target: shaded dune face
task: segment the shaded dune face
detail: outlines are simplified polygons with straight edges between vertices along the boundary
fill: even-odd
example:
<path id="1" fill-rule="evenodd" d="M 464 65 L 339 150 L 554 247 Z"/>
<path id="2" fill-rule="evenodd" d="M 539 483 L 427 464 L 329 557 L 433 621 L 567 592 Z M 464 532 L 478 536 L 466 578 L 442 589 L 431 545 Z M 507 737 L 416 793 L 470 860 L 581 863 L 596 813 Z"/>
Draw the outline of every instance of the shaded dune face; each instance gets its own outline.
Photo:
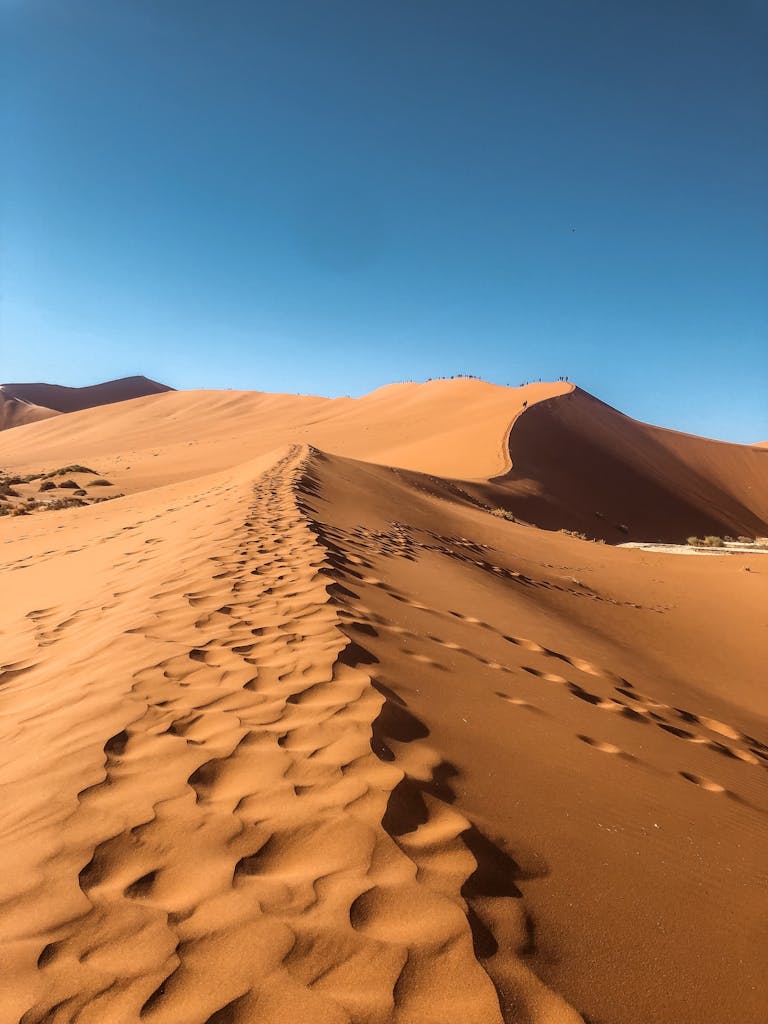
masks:
<path id="1" fill-rule="evenodd" d="M 715 612 L 745 578 L 732 568 L 711 580 L 688 565 L 681 580 L 664 560 L 665 585 L 634 557 L 618 577 L 605 570 L 617 553 L 498 521 L 453 496 L 449 506 L 413 476 L 315 455 L 315 486 L 306 500 L 329 555 L 345 632 L 367 655 L 373 685 L 386 701 L 373 727 L 373 746 L 388 763 L 401 766 L 405 777 L 393 791 L 383 823 L 392 836 L 420 865 L 419 876 L 436 883 L 451 848 L 443 839 L 458 813 L 465 820 L 457 842 L 475 866 L 460 886 L 477 958 L 493 981 L 505 1020 L 559 1020 L 530 976 L 592 1021 L 722 1021 L 735 1005 L 746 1020 L 759 1022 L 767 993 L 755 949 L 765 935 L 757 898 L 768 807 L 766 717 L 751 710 L 761 676 L 760 658 L 744 661 L 744 649 L 753 648 L 760 612 L 754 604 L 732 606 L 714 626 Z M 710 594 L 707 637 L 701 635 L 701 608 L 686 606 L 689 570 Z M 741 690 L 729 687 L 730 673 L 743 673 Z M 732 951 L 723 963 L 722 942 Z M 702 960 L 713 966 L 704 978 Z"/>
<path id="2" fill-rule="evenodd" d="M 768 703 L 763 686 L 768 575 L 743 556 L 679 559 L 591 544 L 494 516 L 514 482 L 515 434 L 552 394 L 544 386 L 521 416 L 522 396 L 471 382 L 442 382 L 360 400 L 168 393 L 26 426 L 0 450 L 35 465 L 97 464 L 127 495 L 97 505 L 0 521 L 0 571 L 11 600 L 0 605 L 0 930 L 4 975 L 0 1020 L 21 1024 L 293 1024 L 304 1021 L 350 1024 L 716 1024 L 764 1020 L 764 849 L 768 803 Z M 401 401 L 444 442 L 457 436 L 454 395 L 462 393 L 476 411 L 463 442 L 444 450 L 397 417 Z M 370 461 L 373 454 L 406 464 L 395 469 Z M 305 442 L 321 432 L 334 453 Z"/>
<path id="3" fill-rule="evenodd" d="M 0 394 L 18 405 L 24 405 L 30 410 L 25 419 L 19 416 L 15 422 L 0 422 L 1 429 L 44 418 L 55 413 L 68 413 L 170 391 L 169 387 L 141 376 L 135 376 L 84 387 L 67 387 L 45 383 L 23 384 L 5 384 L 0 387 Z"/>
<path id="4" fill-rule="evenodd" d="M 494 480 L 508 492 L 508 505 L 524 519 L 546 529 L 570 528 L 613 543 L 629 540 L 684 541 L 689 535 L 761 535 L 768 531 L 768 456 L 756 447 L 727 444 L 665 430 L 632 420 L 577 388 L 572 394 L 541 402 L 519 419 L 509 437 L 513 470 Z"/>
<path id="5" fill-rule="evenodd" d="M 453 481 L 459 496 L 547 530 L 569 529 L 614 545 L 628 540 L 684 542 L 690 535 L 761 536 L 768 534 L 768 455 L 765 448 L 716 442 L 642 424 L 627 417 L 570 384 L 560 382 L 505 388 L 470 379 L 387 386 L 358 399 L 234 392 L 174 392 L 143 378 L 127 380 L 145 396 L 127 401 L 126 382 L 60 391 L 93 391 L 112 404 L 69 413 L 66 420 L 35 423 L 0 438 L 0 467 L 30 471 L 78 462 L 95 462 L 122 492 L 137 491 L 220 471 L 296 442 L 310 444 L 328 452 Z"/>
<path id="6" fill-rule="evenodd" d="M 0 389 L 0 431 L 56 416 L 57 412 L 51 409 L 12 397 Z"/>
<path id="7" fill-rule="evenodd" d="M 43 424 L 0 439 L 0 466 L 17 467 L 40 463 L 41 457 L 63 464 L 87 459 L 102 463 L 105 471 L 132 471 L 120 486 L 133 491 L 224 469 L 298 441 L 344 455 L 427 473 L 484 480 L 510 469 L 507 435 L 518 414 L 542 399 L 566 392 L 572 385 L 552 382 L 511 389 L 472 380 L 450 380 L 416 384 L 391 385 L 357 399 L 241 392 L 167 392 L 99 408 L 70 413 L 65 424 Z M 129 466 L 110 465 L 109 458 Z"/>

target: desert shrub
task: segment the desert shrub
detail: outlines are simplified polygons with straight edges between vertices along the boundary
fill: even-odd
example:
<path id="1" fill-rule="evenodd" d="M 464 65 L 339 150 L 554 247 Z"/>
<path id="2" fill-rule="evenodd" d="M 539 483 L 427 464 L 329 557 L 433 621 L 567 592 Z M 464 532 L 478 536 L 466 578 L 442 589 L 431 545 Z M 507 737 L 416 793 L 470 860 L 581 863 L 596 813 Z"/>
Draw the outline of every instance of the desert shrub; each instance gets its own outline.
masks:
<path id="1" fill-rule="evenodd" d="M 96 471 L 87 467 L 77 464 L 72 464 L 53 471 L 47 474 L 47 476 L 57 476 L 71 474 L 86 473 L 96 475 Z"/>
<path id="2" fill-rule="evenodd" d="M 93 480 L 91 486 L 114 486 L 111 482 L 103 478 L 98 478 Z"/>
<path id="3" fill-rule="evenodd" d="M 498 518 L 502 518 L 512 522 L 517 522 L 517 520 L 513 513 L 506 509 L 499 507 L 490 509 L 490 514 Z"/>
<path id="4" fill-rule="evenodd" d="M 699 546 L 702 542 L 697 536 L 691 536 L 687 538 L 686 543 L 691 546 Z"/>
<path id="5" fill-rule="evenodd" d="M 67 497 L 65 498 L 59 498 L 52 501 L 45 506 L 47 510 L 57 510 L 75 507 L 80 507 L 88 504 L 83 499 L 74 497 Z"/>
<path id="6" fill-rule="evenodd" d="M 708 535 L 703 538 L 702 545 L 710 547 L 724 547 L 724 542 L 721 538 L 716 536 Z"/>
<path id="7" fill-rule="evenodd" d="M 18 492 L 13 489 L 8 479 L 4 478 L 0 478 L 0 494 L 10 497 L 19 497 Z"/>
<path id="8" fill-rule="evenodd" d="M 737 539 L 738 543 L 749 544 L 753 543 L 753 539 L 749 537 L 743 536 L 739 536 Z"/>
<path id="9" fill-rule="evenodd" d="M 623 533 L 628 534 L 629 532 L 629 528 L 627 525 L 623 524 L 616 524 L 616 529 Z"/>
<path id="10" fill-rule="evenodd" d="M 0 516 L 4 516 L 11 515 L 13 511 L 13 509 L 7 505 L 0 505 Z"/>
<path id="11" fill-rule="evenodd" d="M 9 484 L 25 484 L 40 478 L 42 474 L 32 474 L 15 475 L 8 478 Z"/>
<path id="12" fill-rule="evenodd" d="M 557 532 L 577 539 L 586 540 L 588 539 L 584 533 L 578 531 L 566 529 L 561 529 Z"/>
<path id="13" fill-rule="evenodd" d="M 81 488 L 76 490 L 73 493 L 74 496 L 83 497 L 87 496 L 87 491 Z"/>
<path id="14" fill-rule="evenodd" d="M 43 492 L 55 489 L 56 485 L 50 480 L 43 480 L 40 485 L 39 491 Z"/>
<path id="15" fill-rule="evenodd" d="M 76 481 L 71 479 L 68 479 L 61 482 L 58 486 L 62 489 L 78 489 L 79 485 Z"/>

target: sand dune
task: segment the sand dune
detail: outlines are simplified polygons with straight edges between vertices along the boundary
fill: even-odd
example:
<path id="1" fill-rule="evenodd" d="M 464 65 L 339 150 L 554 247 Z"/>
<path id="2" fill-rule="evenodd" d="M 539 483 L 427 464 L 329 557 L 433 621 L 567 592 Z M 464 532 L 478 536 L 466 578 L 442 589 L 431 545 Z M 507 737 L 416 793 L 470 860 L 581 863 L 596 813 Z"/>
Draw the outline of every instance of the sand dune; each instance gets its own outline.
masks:
<path id="1" fill-rule="evenodd" d="M 587 536 L 615 542 L 622 539 L 680 541 L 691 535 L 758 535 L 766 532 L 768 501 L 768 456 L 753 446 L 728 444 L 654 427 L 629 418 L 577 388 L 570 395 L 540 403 L 522 418 L 509 438 L 514 469 L 498 481 L 510 494 L 509 506 L 527 520 L 548 529 L 563 527 L 585 532 Z"/>
<path id="2" fill-rule="evenodd" d="M 30 413 L 27 418 L 6 421 L 6 415 L 0 423 L 1 429 L 44 418 L 55 413 L 67 413 L 129 400 L 152 394 L 168 392 L 171 388 L 142 376 L 133 376 L 84 387 L 68 387 L 43 383 L 25 384 L 21 383 L 0 385 L 0 390 L 4 398 L 26 406 L 31 409 L 41 409 L 43 414 Z"/>
<path id="3" fill-rule="evenodd" d="M 552 488 L 547 515 L 567 499 L 593 500 L 602 410 L 591 435 L 582 421 L 593 400 L 560 384 L 498 389 L 474 380 L 388 387 L 359 400 L 212 392 L 160 394 L 18 427 L 0 439 L 0 466 L 38 473 L 83 462 L 127 493 L 95 505 L 0 518 L 0 565 L 11 600 L 0 609 L 0 786 L 0 935 L 4 950 L 3 1024 L 293 1024 L 297 1021 L 366 1024 L 709 1024 L 762 1022 L 768 993 L 762 962 L 768 708 L 764 677 L 768 573 L 746 555 L 690 560 L 596 544 L 506 520 L 492 502 L 504 500 L 540 514 L 520 476 Z M 680 473 L 685 506 L 766 520 L 766 505 L 739 477 L 755 470 L 737 446 L 663 438 L 621 422 L 628 449 L 621 471 L 639 480 L 641 460 L 661 448 L 658 490 L 630 489 L 632 501 L 674 498 L 664 458 L 700 468 L 706 483 Z M 585 494 L 544 459 L 553 439 L 565 437 L 584 460 Z M 528 462 L 535 422 L 542 424 L 541 459 Z"/>
<path id="4" fill-rule="evenodd" d="M 66 431 L 53 421 L 23 428 L 0 442 L 0 466 L 26 472 L 47 469 L 72 462 L 94 462 L 126 492 L 214 472 L 295 442 L 308 443 L 330 452 L 470 483 L 463 491 L 485 506 L 505 509 L 523 521 L 547 529 L 570 529 L 613 544 L 629 540 L 684 542 L 689 535 L 759 536 L 768 533 L 768 458 L 759 447 L 723 443 L 663 429 L 634 421 L 570 384 L 544 383 L 513 389 L 462 379 L 387 386 L 359 399 L 267 394 L 255 392 L 165 392 L 107 408 L 95 408 L 69 414 Z"/>
<path id="5" fill-rule="evenodd" d="M 0 431 L 45 419 L 58 415 L 57 411 L 17 398 L 6 395 L 2 386 L 0 384 Z"/>
<path id="6" fill-rule="evenodd" d="M 255 392 L 167 392 L 114 407 L 87 410 L 69 415 L 65 430 L 50 425 L 17 431 L 11 438 L 0 438 L 0 465 L 16 469 L 39 467 L 42 454 L 46 469 L 74 461 L 95 462 L 126 491 L 199 476 L 298 441 L 346 455 L 446 476 L 487 479 L 510 468 L 507 438 L 512 424 L 526 401 L 531 408 L 537 401 L 570 391 L 569 384 L 535 384 L 513 390 L 473 380 L 464 379 L 388 386 L 358 399 L 266 394 Z"/>

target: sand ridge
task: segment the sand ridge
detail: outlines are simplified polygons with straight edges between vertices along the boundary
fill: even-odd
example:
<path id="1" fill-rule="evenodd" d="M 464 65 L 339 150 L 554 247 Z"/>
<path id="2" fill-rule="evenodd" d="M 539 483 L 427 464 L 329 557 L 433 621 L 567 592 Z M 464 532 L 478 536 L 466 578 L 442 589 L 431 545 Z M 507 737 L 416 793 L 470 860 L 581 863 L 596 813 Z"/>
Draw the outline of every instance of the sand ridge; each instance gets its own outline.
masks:
<path id="1" fill-rule="evenodd" d="M 561 383 L 532 384 L 522 388 L 505 388 L 474 380 L 462 379 L 390 386 L 356 399 L 225 391 L 166 392 L 108 406 L 70 413 L 65 424 L 26 426 L 0 438 L 0 467 L 39 469 L 41 451 L 52 464 L 45 469 L 72 462 L 94 463 L 126 493 L 215 472 L 296 442 L 363 459 L 451 477 L 486 479 L 509 469 L 508 438 L 510 426 L 522 410 L 549 396 L 566 392 L 572 385 Z"/>
<path id="2" fill-rule="evenodd" d="M 536 403 L 516 424 L 509 437 L 513 469 L 495 480 L 507 493 L 505 504 L 523 519 L 545 528 L 568 528 L 615 543 L 625 540 L 684 542 L 689 535 L 759 535 L 766 532 L 766 509 L 768 505 L 768 459 L 762 449 L 710 440 L 642 423 L 626 416 L 577 387 L 572 392 Z"/>
<path id="3" fill-rule="evenodd" d="M 719 1024 L 734 1017 L 759 1024 L 768 995 L 760 955 L 765 939 L 762 850 L 768 817 L 768 705 L 763 680 L 768 576 L 745 552 L 722 559 L 684 559 L 600 545 L 522 525 L 503 515 L 505 455 L 517 431 L 551 396 L 546 385 L 526 398 L 470 380 L 386 388 L 365 400 L 170 392 L 13 429 L 0 442 L 0 453 L 41 471 L 79 460 L 109 474 L 127 493 L 104 503 L 0 520 L 0 569 L 14 598 L 0 610 L 0 788 L 0 924 L 6 983 L 1 1024 L 100 1023 L 279 1024 L 297 1019 L 358 1024 L 484 1022 L 507 1024 Z M 457 417 L 456 396 L 466 395 L 473 416 Z M 318 433 L 349 455 L 307 443 Z"/>
<path id="4" fill-rule="evenodd" d="M 228 520 L 203 518 L 173 558 L 174 572 L 152 585 L 143 603 L 118 592 L 106 603 L 65 614 L 55 607 L 27 611 L 27 649 L 47 648 L 44 662 L 22 657 L 4 667 L 4 723 L 17 743 L 32 744 L 43 752 L 32 775 L 20 778 L 12 743 L 7 751 L 3 783 L 14 784 L 19 818 L 33 824 L 10 830 L 10 852 L 25 869 L 4 904 L 18 986 L 15 1009 L 24 1023 L 52 1020 L 290 1020 L 439 1021 L 454 1013 L 479 1022 L 503 1020 L 494 986 L 476 958 L 461 887 L 478 868 L 470 847 L 457 841 L 471 823 L 440 805 L 407 844 L 395 841 L 386 825 L 387 807 L 405 772 L 372 745 L 372 726 L 387 701 L 370 683 L 357 643 L 345 639 L 324 569 L 327 558 L 295 496 L 312 485 L 302 473 L 307 451 L 295 447 L 263 472 L 247 502 L 243 489 L 219 486 L 195 499 L 226 499 Z M 117 678 L 104 676 L 99 651 L 88 651 L 87 670 L 68 675 L 51 706 L 44 680 L 53 645 L 69 646 L 94 629 L 94 616 L 111 641 L 101 652 L 116 660 Z M 527 970 L 518 984 L 535 989 L 534 1001 L 557 1006 L 558 1020 L 579 1020 Z M 57 804 L 43 808 L 38 779 L 58 771 Z M 136 555 L 147 550 L 149 520 L 131 531 Z M 216 553 L 201 563 L 198 544 L 216 526 Z M 111 620 L 125 628 L 111 638 Z M 229 525 L 236 509 L 242 522 Z"/>

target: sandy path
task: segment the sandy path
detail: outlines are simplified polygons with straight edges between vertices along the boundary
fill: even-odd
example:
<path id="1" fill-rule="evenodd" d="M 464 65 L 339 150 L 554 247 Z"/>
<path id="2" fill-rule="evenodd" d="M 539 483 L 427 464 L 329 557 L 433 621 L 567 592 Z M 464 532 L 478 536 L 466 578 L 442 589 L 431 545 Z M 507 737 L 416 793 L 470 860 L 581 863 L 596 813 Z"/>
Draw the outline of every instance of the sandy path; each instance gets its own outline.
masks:
<path id="1" fill-rule="evenodd" d="M 408 841 L 393 838 L 386 817 L 393 792 L 404 780 L 404 769 L 372 745 L 373 726 L 386 702 L 359 661 L 362 651 L 342 633 L 325 553 L 297 502 L 296 490 L 313 488 L 302 469 L 306 451 L 295 447 L 262 474 L 254 487 L 221 484 L 189 503 L 184 541 L 165 555 L 163 582 L 134 556 L 129 590 L 66 612 L 56 608 L 24 610 L 27 654 L 4 666 L 2 786 L 14 796 L 0 846 L 3 874 L 2 921 L 13 987 L 2 1020 L 32 1022 L 284 1022 L 502 1022 L 495 985 L 476 959 L 462 886 L 478 867 L 467 845 L 457 840 L 470 822 L 438 803 Z M 554 996 L 542 1001 L 546 1020 L 578 1020 Z M 141 523 L 134 537 L 139 554 L 147 540 Z M 58 643 L 55 681 L 47 667 Z M 93 579 L 94 592 L 112 582 Z M 523 970 L 524 983 L 543 988 Z"/>
<path id="2" fill-rule="evenodd" d="M 766 799 L 765 599 L 768 576 L 748 554 L 702 560 L 614 548 L 524 526 L 502 517 L 507 485 L 477 479 L 499 465 L 501 439 L 524 398 L 473 381 L 396 386 L 356 402 L 241 395 L 163 395 L 6 432 L 3 452 L 36 470 L 82 461 L 126 484 L 126 497 L 86 507 L 12 517 L 0 521 L 0 570 L 8 599 L 0 606 L 0 1024 L 264 1024 L 310 1021 L 364 1024 L 670 1024 L 762 1023 L 768 994 L 763 971 Z M 344 457 L 309 447 L 320 434 Z M 406 469 L 371 464 L 374 453 Z M 534 406 L 510 435 L 538 416 Z"/>

